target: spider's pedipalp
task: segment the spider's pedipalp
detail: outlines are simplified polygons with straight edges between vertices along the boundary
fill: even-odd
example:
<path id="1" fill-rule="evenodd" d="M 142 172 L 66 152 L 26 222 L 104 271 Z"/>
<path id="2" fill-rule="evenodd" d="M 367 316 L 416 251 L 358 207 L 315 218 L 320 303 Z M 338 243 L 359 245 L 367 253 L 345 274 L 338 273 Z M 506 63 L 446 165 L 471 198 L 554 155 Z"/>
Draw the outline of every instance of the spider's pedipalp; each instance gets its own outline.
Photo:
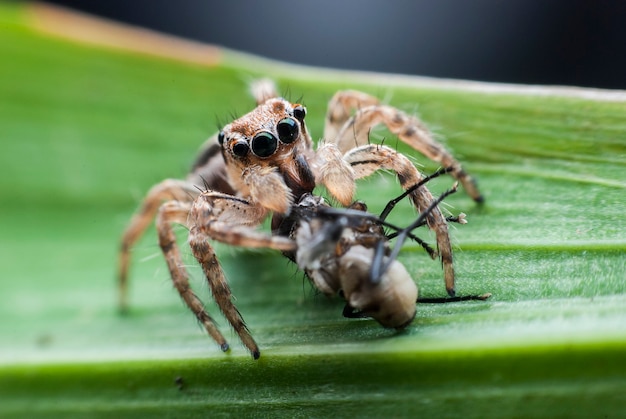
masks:
<path id="1" fill-rule="evenodd" d="M 268 166 L 253 166 L 244 170 L 241 176 L 244 184 L 248 187 L 250 196 L 263 207 L 275 212 L 283 214 L 288 213 L 294 199 L 291 191 L 286 184 L 283 178 L 274 167 Z"/>
<path id="2" fill-rule="evenodd" d="M 332 196 L 336 198 L 342 205 L 347 206 L 353 201 L 356 187 L 355 182 L 355 175 L 353 170 L 349 164 L 342 158 L 342 154 L 338 149 L 335 144 L 330 143 L 320 144 L 317 152 L 316 159 L 316 168 L 317 170 L 316 183 L 320 185 L 324 185 Z"/>

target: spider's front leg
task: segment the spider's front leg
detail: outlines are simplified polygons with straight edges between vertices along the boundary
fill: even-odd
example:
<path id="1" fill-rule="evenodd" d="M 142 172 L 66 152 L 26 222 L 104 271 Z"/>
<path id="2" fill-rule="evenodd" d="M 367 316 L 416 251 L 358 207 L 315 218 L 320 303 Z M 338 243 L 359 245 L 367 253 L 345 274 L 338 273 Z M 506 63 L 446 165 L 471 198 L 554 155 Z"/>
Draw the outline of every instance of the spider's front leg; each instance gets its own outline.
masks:
<path id="1" fill-rule="evenodd" d="M 253 227 L 261 223 L 267 214 L 267 209 L 243 199 L 231 195 L 210 191 L 202 193 L 194 203 L 190 213 L 190 222 L 192 226 L 189 235 L 189 242 L 194 256 L 200 264 L 209 284 L 214 298 L 221 311 L 235 330 L 243 343 L 256 360 L 260 355 L 258 346 L 250 334 L 241 315 L 234 304 L 231 290 L 226 280 L 225 275 L 209 242 L 211 239 L 236 246 L 269 248 L 284 251 L 295 251 L 295 244 L 293 240 L 283 237 L 276 237 L 257 231 Z"/>
<path id="2" fill-rule="evenodd" d="M 369 143 L 369 133 L 374 126 L 382 123 L 394 134 L 404 142 L 430 159 L 439 163 L 444 167 L 449 167 L 454 178 L 459 180 L 470 197 L 477 202 L 483 202 L 484 198 L 479 191 L 473 178 L 463 170 L 460 163 L 437 141 L 421 121 L 391 106 L 380 104 L 376 98 L 361 92 L 353 91 L 340 91 L 330 100 L 326 121 L 324 138 L 335 143 L 340 150 L 344 153 L 356 146 L 364 145 Z M 355 114 L 350 117 L 352 110 L 356 110 Z"/>
<path id="3" fill-rule="evenodd" d="M 213 319 L 206 311 L 203 303 L 194 293 L 191 289 L 189 282 L 189 276 L 187 271 L 184 266 L 176 240 L 176 236 L 173 229 L 173 223 L 186 225 L 191 207 L 189 202 L 169 201 L 162 205 L 159 209 L 156 220 L 156 224 L 160 245 L 170 272 L 171 278 L 176 289 L 187 306 L 193 313 L 198 320 L 205 328 L 207 332 L 218 344 L 223 351 L 227 351 L 229 348 L 227 341 L 217 328 Z"/>

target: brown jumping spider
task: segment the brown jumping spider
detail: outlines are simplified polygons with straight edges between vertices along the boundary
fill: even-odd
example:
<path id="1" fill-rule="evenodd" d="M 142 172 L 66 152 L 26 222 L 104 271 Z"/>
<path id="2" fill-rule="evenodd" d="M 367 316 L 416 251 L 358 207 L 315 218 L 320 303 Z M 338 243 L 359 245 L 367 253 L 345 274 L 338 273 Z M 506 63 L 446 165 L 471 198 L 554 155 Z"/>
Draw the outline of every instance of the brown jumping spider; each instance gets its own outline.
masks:
<path id="1" fill-rule="evenodd" d="M 172 227 L 173 222 L 189 228 L 189 242 L 192 252 L 204 271 L 214 298 L 224 315 L 255 358 L 259 357 L 259 350 L 232 301 L 232 293 L 210 243 L 214 240 L 237 246 L 270 248 L 293 253 L 297 248 L 296 240 L 278 235 L 271 236 L 255 229 L 272 212 L 272 229 L 277 230 L 302 196 L 322 184 L 343 207 L 352 204 L 355 193 L 355 181 L 382 169 L 394 171 L 418 211 L 422 213 L 433 203 L 433 197 L 426 187 L 411 188 L 424 178 L 407 157 L 387 146 L 370 144 L 368 134 L 373 126 L 382 123 L 403 141 L 449 170 L 475 201 L 480 202 L 482 198 L 472 179 L 446 149 L 436 141 L 419 120 L 395 108 L 381 104 L 375 97 L 356 91 L 339 91 L 329 102 L 323 139 L 316 149 L 305 124 L 306 109 L 303 105 L 293 104 L 277 95 L 273 83 L 262 80 L 253 85 L 253 93 L 258 105 L 254 110 L 229 124 L 204 144 L 186 180 L 167 179 L 152 187 L 123 235 L 120 256 L 119 278 L 121 308 L 125 309 L 130 250 L 156 215 L 159 239 L 174 285 L 189 308 L 223 350 L 228 350 L 228 344 L 198 298 L 191 289 Z M 427 212 L 426 223 L 435 233 L 448 293 L 454 295 L 454 273 L 447 221 L 436 205 Z M 197 185 L 206 185 L 202 191 Z"/>

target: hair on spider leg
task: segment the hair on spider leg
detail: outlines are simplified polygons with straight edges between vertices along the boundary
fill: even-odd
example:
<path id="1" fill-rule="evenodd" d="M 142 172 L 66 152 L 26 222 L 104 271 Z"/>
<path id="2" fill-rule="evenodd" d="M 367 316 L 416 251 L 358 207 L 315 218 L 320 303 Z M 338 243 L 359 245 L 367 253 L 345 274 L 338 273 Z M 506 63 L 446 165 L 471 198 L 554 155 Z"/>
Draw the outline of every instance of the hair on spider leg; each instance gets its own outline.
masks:
<path id="1" fill-rule="evenodd" d="M 358 135 L 357 130 L 356 132 L 355 116 L 353 115 L 354 116 L 350 117 L 346 123 L 346 125 L 350 126 L 351 130 L 352 130 L 354 143 L 355 148 L 359 146 Z M 368 135 L 367 140 L 369 145 L 369 129 L 368 131 Z"/>
<path id="2" fill-rule="evenodd" d="M 199 176 L 203 183 L 204 188 L 202 188 L 199 186 L 194 184 L 193 187 L 199 191 L 201 193 L 203 193 L 209 191 L 210 189 L 209 185 L 205 177 L 201 175 L 199 175 Z M 187 193 L 190 197 L 194 199 L 196 198 L 188 192 Z"/>

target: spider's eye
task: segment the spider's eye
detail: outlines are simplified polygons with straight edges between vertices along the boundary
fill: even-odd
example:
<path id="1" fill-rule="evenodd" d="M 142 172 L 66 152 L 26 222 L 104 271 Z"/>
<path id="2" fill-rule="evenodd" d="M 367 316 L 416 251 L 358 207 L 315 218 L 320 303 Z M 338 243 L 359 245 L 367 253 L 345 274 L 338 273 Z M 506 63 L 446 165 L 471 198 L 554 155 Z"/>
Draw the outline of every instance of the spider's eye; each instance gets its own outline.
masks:
<path id="1" fill-rule="evenodd" d="M 220 131 L 217 138 L 219 144 L 222 145 L 224 141 L 225 135 L 223 131 Z"/>
<path id="2" fill-rule="evenodd" d="M 273 154 L 276 150 L 278 145 L 278 141 L 275 136 L 268 132 L 260 132 L 252 139 L 251 146 L 252 150 L 254 154 L 260 157 L 268 157 Z"/>
<path id="3" fill-rule="evenodd" d="M 242 157 L 246 156 L 249 150 L 248 144 L 244 141 L 239 141 L 233 145 L 232 152 L 237 156 Z"/>
<path id="4" fill-rule="evenodd" d="M 294 115 L 298 120 L 302 122 L 304 119 L 306 115 L 306 109 L 304 106 L 300 105 L 299 105 L 294 108 Z"/>
<path id="5" fill-rule="evenodd" d="M 286 118 L 277 123 L 277 130 L 278 136 L 281 142 L 288 144 L 293 142 L 297 138 L 298 132 L 298 124 L 294 119 L 290 118 Z"/>

